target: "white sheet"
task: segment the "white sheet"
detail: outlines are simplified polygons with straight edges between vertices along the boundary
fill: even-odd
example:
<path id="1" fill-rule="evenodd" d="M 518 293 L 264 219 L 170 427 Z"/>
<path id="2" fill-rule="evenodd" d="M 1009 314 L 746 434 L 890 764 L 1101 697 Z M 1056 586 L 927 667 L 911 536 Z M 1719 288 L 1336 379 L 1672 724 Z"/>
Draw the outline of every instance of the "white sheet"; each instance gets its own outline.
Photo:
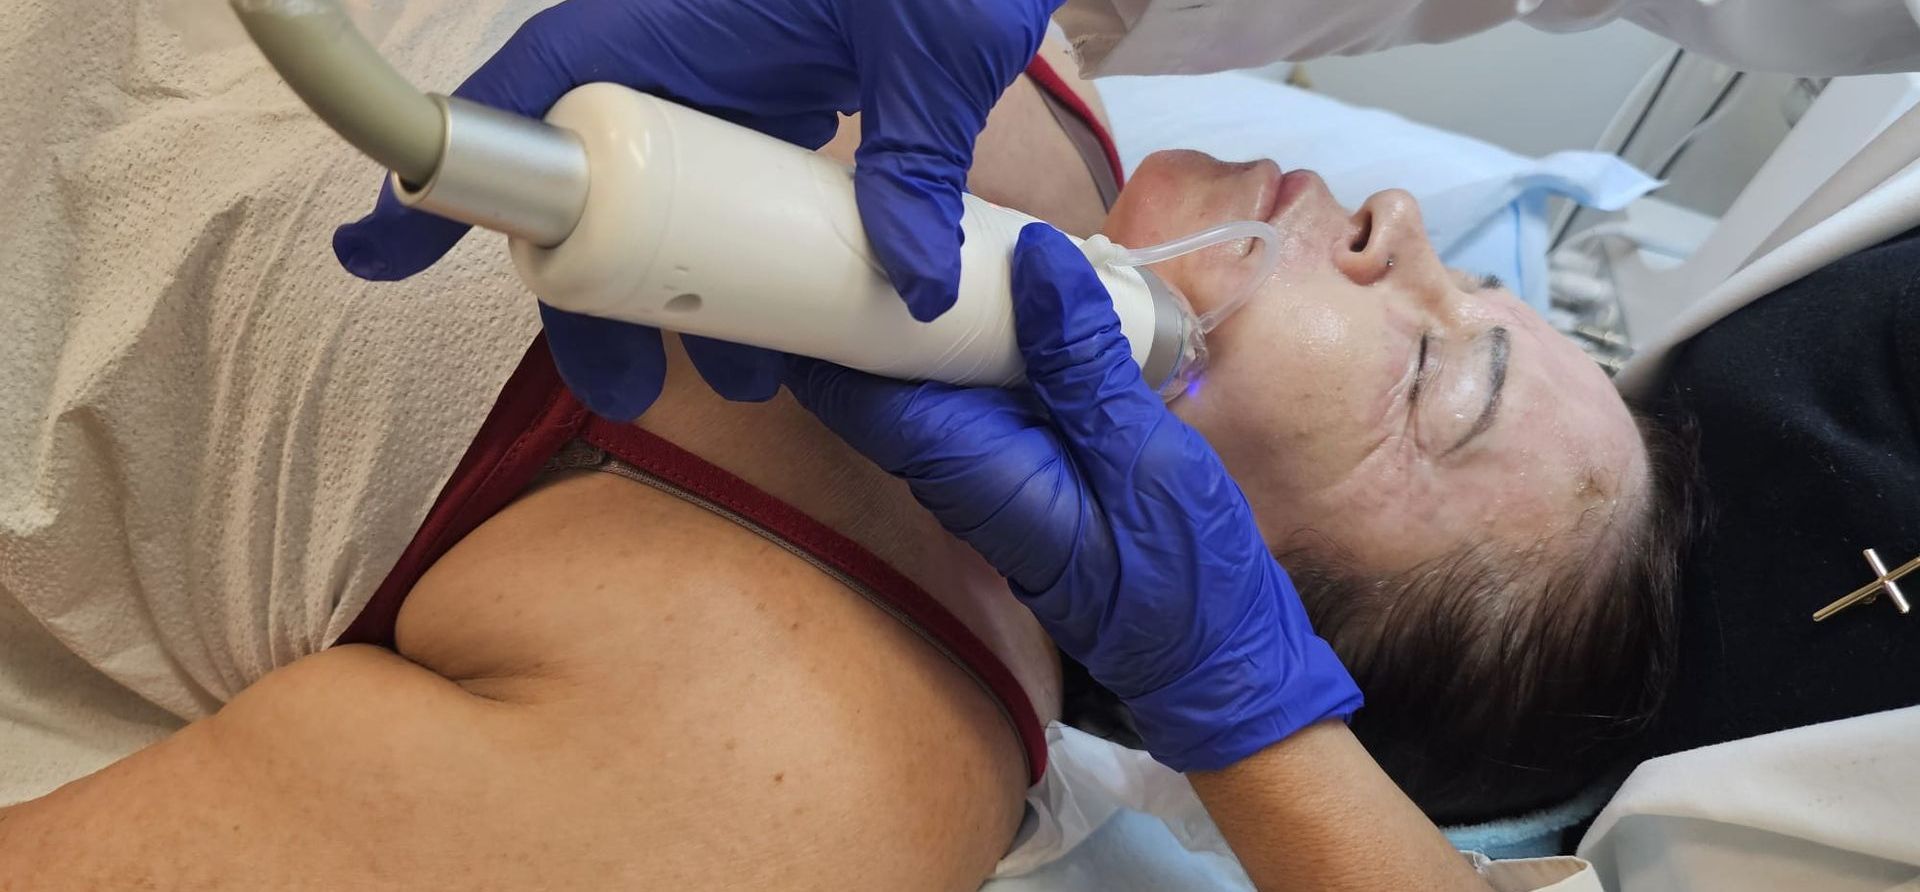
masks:
<path id="1" fill-rule="evenodd" d="M 415 531 L 537 329 L 537 318 L 496 237 L 471 239 L 436 269 L 404 284 L 369 286 L 340 271 L 328 246 L 332 228 L 369 208 L 381 173 L 316 121 L 248 45 L 191 55 L 148 0 L 12 0 L 0 23 L 0 169 L 11 173 L 0 231 L 0 581 L 6 630 L 0 653 L 0 802 L 25 797 L 151 739 L 157 711 L 173 723 L 206 715 L 267 671 L 325 647 L 357 616 Z M 420 84 L 453 85 L 544 3 L 535 0 L 476 0 L 463 4 L 413 4 L 401 10 L 381 48 Z M 55 678 L 74 678 L 75 692 L 54 697 L 44 686 Z M 98 698 L 105 678 L 123 690 L 109 706 Z"/>

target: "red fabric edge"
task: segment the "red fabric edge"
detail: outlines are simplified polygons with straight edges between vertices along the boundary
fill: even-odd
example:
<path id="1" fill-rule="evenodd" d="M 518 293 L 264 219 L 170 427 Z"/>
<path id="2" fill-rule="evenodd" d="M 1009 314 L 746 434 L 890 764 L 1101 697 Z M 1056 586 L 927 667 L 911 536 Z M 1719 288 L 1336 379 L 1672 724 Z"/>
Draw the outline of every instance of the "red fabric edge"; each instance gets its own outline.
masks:
<path id="1" fill-rule="evenodd" d="M 1036 56 L 1025 71 L 1035 83 L 1083 120 L 1100 141 L 1117 185 L 1124 188 L 1126 177 L 1113 138 L 1108 130 L 1086 102 L 1074 92 L 1063 77 L 1042 57 Z"/>
<path id="2" fill-rule="evenodd" d="M 402 603 L 424 573 L 460 540 L 522 493 L 553 455 L 574 436 L 590 414 L 564 389 L 543 334 L 536 338 L 509 379 L 481 427 L 410 542 L 362 612 L 335 644 L 365 643 L 393 648 L 395 623 Z"/>

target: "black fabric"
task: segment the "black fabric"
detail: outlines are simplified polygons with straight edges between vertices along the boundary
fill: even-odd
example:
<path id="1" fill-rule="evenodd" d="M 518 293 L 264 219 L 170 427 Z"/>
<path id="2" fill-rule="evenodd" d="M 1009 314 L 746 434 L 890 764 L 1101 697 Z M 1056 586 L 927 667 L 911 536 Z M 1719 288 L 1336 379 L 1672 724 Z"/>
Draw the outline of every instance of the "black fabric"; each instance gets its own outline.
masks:
<path id="1" fill-rule="evenodd" d="M 1873 546 L 1890 569 L 1920 553 L 1920 229 L 1841 260 L 1740 310 L 1693 338 L 1678 354 L 1666 381 L 1669 398 L 1697 420 L 1709 526 L 1687 562 L 1679 611 L 1680 657 L 1668 700 L 1649 734 L 1649 756 L 1920 703 L 1920 611 L 1900 616 L 1885 595 L 1815 625 L 1810 614 L 1873 576 L 1860 551 Z M 1912 600 L 1920 600 L 1919 572 L 1904 587 Z"/>
<path id="2" fill-rule="evenodd" d="M 1144 745 L 1128 708 L 1116 695 L 1093 679 L 1085 667 L 1065 654 L 1061 654 L 1063 701 L 1061 715 L 1062 723 L 1081 731 L 1132 749 L 1145 750 Z"/>

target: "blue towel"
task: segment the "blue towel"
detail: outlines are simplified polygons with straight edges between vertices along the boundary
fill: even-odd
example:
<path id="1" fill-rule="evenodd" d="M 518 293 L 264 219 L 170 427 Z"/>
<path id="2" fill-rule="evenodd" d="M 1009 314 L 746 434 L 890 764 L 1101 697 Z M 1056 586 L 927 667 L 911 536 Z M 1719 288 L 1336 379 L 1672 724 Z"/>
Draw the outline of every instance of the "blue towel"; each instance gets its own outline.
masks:
<path id="1" fill-rule="evenodd" d="M 1561 838 L 1563 831 L 1597 814 L 1618 788 L 1618 779 L 1596 784 L 1562 804 L 1523 815 L 1476 824 L 1446 827 L 1442 830 L 1456 849 L 1479 852 L 1493 859 L 1544 857 L 1561 854 Z"/>

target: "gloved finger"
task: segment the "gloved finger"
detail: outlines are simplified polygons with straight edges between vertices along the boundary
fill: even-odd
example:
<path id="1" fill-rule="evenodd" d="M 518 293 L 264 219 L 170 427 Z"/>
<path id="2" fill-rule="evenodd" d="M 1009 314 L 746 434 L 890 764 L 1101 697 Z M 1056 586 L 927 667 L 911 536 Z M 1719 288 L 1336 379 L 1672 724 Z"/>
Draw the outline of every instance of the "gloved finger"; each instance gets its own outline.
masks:
<path id="1" fill-rule="evenodd" d="M 786 359 L 785 382 L 798 401 L 838 436 L 883 469 L 920 487 L 950 483 L 957 477 L 988 470 L 1010 457 L 995 451 L 1026 430 L 1045 431 L 1045 420 L 1025 406 L 1014 393 L 994 388 L 966 388 L 937 383 L 910 383 L 877 376 L 807 357 L 791 356 Z M 980 496 L 979 489 L 960 487 L 967 495 Z"/>
<path id="2" fill-rule="evenodd" d="M 957 301 L 962 237 L 959 225 L 963 210 L 960 194 L 966 162 L 902 151 L 885 154 L 868 153 L 864 144 L 857 155 L 854 176 L 857 205 L 875 255 L 915 319 L 925 322 L 938 318 Z"/>
<path id="3" fill-rule="evenodd" d="M 929 443 L 925 431 L 902 426 L 907 407 L 922 385 L 883 378 L 808 357 L 788 355 L 783 364 L 783 382 L 799 403 L 842 439 L 886 472 L 898 475 Z"/>
<path id="4" fill-rule="evenodd" d="M 666 360 L 659 332 L 653 328 L 563 311 L 541 303 L 540 311 L 556 366 L 566 384 L 588 409 L 610 420 L 629 422 L 640 415 L 659 397 L 665 378 Z"/>
<path id="5" fill-rule="evenodd" d="M 343 267 L 359 278 L 376 281 L 394 281 L 407 278 L 438 262 L 471 229 L 468 225 L 406 207 L 393 195 L 390 182 L 383 179 L 375 209 L 360 220 L 337 227 L 331 240 L 336 257 Z"/>
<path id="6" fill-rule="evenodd" d="M 879 262 L 917 320 L 928 321 L 944 313 L 956 300 L 960 269 L 962 195 L 977 136 L 995 102 L 1031 60 L 1045 32 L 1047 16 L 1058 2 L 1027 0 L 989 6 L 955 0 L 928 0 L 927 6 L 950 6 L 924 15 L 887 17 L 861 34 L 852 51 L 860 79 L 862 142 L 855 158 L 856 201 Z M 939 34 L 913 33 L 926 28 L 940 28 Z"/>
<path id="7" fill-rule="evenodd" d="M 1092 470 L 1133 458 L 1152 431 L 1170 416 L 1162 400 L 1145 385 L 1106 290 L 1082 252 L 1064 235 L 1044 223 L 1031 223 L 1021 229 L 1014 248 L 1011 278 L 1018 340 L 1030 385 L 1082 462 Z"/>
<path id="8" fill-rule="evenodd" d="M 605 2 L 561 2 L 531 16 L 502 46 L 455 89 L 452 95 L 529 117 L 543 118 L 555 103 L 570 90 L 585 83 L 602 80 L 619 82 L 649 92 L 659 85 L 641 74 L 631 60 L 637 35 L 610 33 L 612 24 L 622 20 L 604 11 Z M 668 65 L 671 60 L 653 59 L 657 64 Z M 645 48 L 637 48 L 644 59 Z"/>
<path id="9" fill-rule="evenodd" d="M 801 357 L 788 358 L 786 383 L 797 400 L 844 440 L 884 470 L 907 481 L 918 500 L 949 530 L 970 544 L 1015 585 L 1040 590 L 1059 577 L 1078 544 L 1087 542 L 1091 509 L 1072 462 L 1037 407 L 1024 394 L 995 388 L 963 388 L 940 384 L 908 384 Z"/>
<path id="10" fill-rule="evenodd" d="M 694 366 L 713 389 L 726 399 L 743 402 L 763 402 L 775 395 L 780 388 L 784 369 L 783 356 L 779 352 L 723 341 L 689 335 L 681 335 L 681 340 Z"/>

